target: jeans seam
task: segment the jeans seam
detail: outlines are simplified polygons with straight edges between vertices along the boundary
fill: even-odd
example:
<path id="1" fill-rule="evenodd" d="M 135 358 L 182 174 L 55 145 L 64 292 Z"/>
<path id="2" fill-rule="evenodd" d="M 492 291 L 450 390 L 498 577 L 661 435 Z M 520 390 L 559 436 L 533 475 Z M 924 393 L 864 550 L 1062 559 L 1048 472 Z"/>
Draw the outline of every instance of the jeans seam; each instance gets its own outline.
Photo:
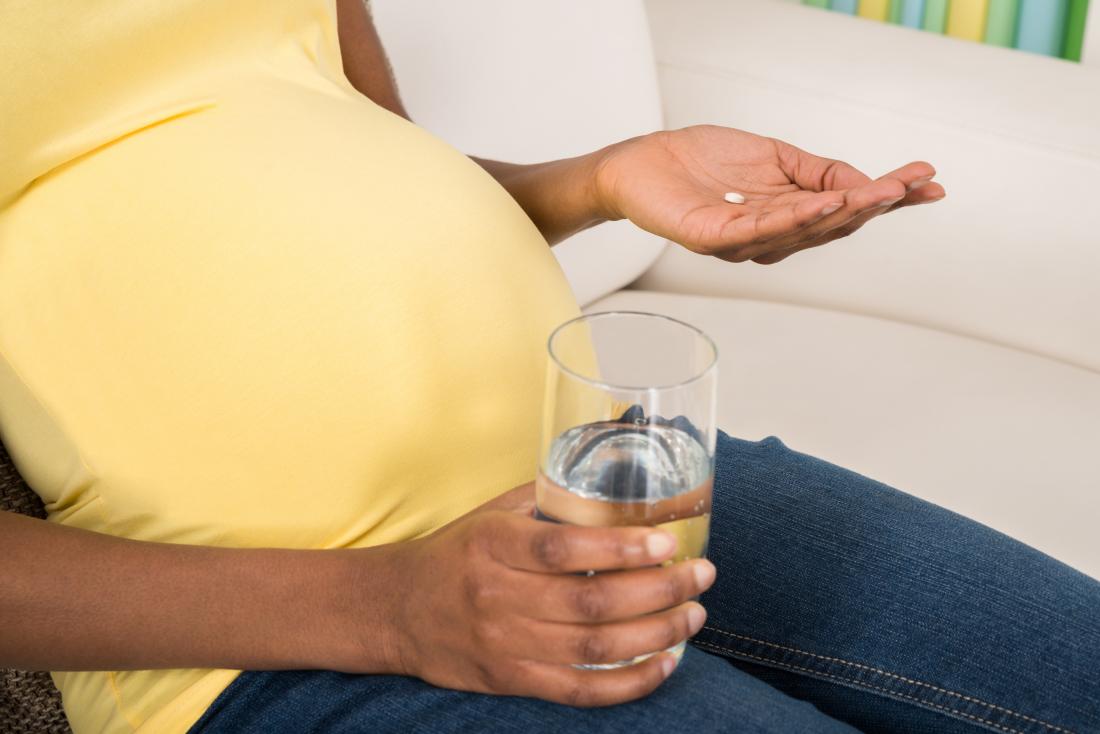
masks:
<path id="1" fill-rule="evenodd" d="M 907 699 L 969 719 L 973 720 L 1008 734 L 1027 734 L 1024 731 L 1003 726 L 971 714 L 942 705 L 927 701 L 913 696 L 842 676 L 815 670 L 758 656 L 717 645 L 693 640 L 693 644 L 720 652 L 727 653 L 733 657 L 750 659 L 780 668 L 839 681 L 858 687 L 881 692 L 889 697 L 895 697 Z"/>
<path id="2" fill-rule="evenodd" d="M 1064 734 L 1075 734 L 1070 730 L 973 697 L 881 669 L 835 657 L 825 656 L 796 648 L 726 631 L 705 625 L 704 630 L 767 647 L 867 671 L 915 686 L 923 688 L 1020 719 L 1044 727 L 1049 731 Z M 1026 734 L 1017 730 L 1006 727 L 949 706 L 945 706 L 919 697 L 897 692 L 848 677 L 796 666 L 773 659 L 756 656 L 717 644 L 692 639 L 692 643 L 704 645 L 737 656 L 744 656 L 779 666 L 784 666 L 806 672 L 845 681 L 853 685 L 863 686 L 912 700 L 975 720 L 1001 730 L 1015 734 Z"/>

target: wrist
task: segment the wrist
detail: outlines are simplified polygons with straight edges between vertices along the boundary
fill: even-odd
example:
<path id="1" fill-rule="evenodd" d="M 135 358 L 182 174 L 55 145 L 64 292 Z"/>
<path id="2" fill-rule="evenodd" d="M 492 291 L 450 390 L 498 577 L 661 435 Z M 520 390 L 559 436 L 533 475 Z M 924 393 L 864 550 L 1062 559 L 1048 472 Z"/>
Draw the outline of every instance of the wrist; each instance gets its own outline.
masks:
<path id="1" fill-rule="evenodd" d="M 611 192 L 606 184 L 606 170 L 608 163 L 612 160 L 621 143 L 615 143 L 572 160 L 576 162 L 576 181 L 575 190 L 579 191 L 588 222 L 592 225 L 624 218 L 612 204 Z"/>
<path id="2" fill-rule="evenodd" d="M 618 159 L 643 135 L 614 143 L 590 154 L 592 159 L 589 177 L 589 196 L 595 211 L 602 221 L 618 221 L 626 218 L 618 204 L 619 199 L 617 182 L 616 165 Z"/>
<path id="3" fill-rule="evenodd" d="M 400 616 L 396 607 L 399 596 L 396 592 L 401 586 L 393 567 L 393 544 L 371 548 L 321 551 L 309 551 L 313 558 L 305 581 L 296 597 L 305 618 L 311 619 L 304 645 L 306 667 L 358 673 L 403 673 L 395 623 Z M 292 620 L 299 615 L 288 615 L 288 619 Z"/>
<path id="4" fill-rule="evenodd" d="M 577 233 L 607 221 L 609 210 L 600 190 L 598 180 L 606 148 L 572 158 L 562 159 L 530 167 L 527 173 L 530 184 L 528 191 L 539 193 L 526 198 L 530 205 L 525 208 L 549 242 L 553 244 Z"/>

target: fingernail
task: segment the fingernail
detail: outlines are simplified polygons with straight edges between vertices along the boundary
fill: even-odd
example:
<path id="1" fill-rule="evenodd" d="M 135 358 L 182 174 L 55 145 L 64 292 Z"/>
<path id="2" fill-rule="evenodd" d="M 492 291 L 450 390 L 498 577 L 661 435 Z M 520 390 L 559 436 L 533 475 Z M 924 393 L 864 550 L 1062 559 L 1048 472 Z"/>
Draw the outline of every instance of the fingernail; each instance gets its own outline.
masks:
<path id="1" fill-rule="evenodd" d="M 931 181 L 931 177 L 924 178 L 918 179 L 911 183 L 907 187 L 909 191 L 913 191 L 918 189 L 930 183 Z"/>
<path id="2" fill-rule="evenodd" d="M 902 197 L 893 198 L 880 201 L 879 203 L 875 205 L 875 208 L 887 207 L 892 205 L 900 201 Z"/>
<path id="3" fill-rule="evenodd" d="M 692 572 L 698 588 L 702 589 L 708 586 L 715 578 L 715 566 L 706 559 L 700 559 L 693 564 Z"/>
<path id="4" fill-rule="evenodd" d="M 670 534 L 663 532 L 650 533 L 646 538 L 645 543 L 646 549 L 649 555 L 654 558 L 664 556 L 672 550 L 676 542 Z"/>
<path id="5" fill-rule="evenodd" d="M 822 210 L 822 216 L 826 216 L 833 213 L 837 211 L 842 207 L 842 203 L 832 203 L 825 206 Z"/>
<path id="6" fill-rule="evenodd" d="M 677 663 L 674 657 L 669 654 L 665 654 L 660 664 L 663 675 L 666 677 L 672 673 L 675 668 Z"/>
<path id="7" fill-rule="evenodd" d="M 688 611 L 688 619 L 692 634 L 701 629 L 706 619 L 706 613 L 704 609 L 701 605 L 693 605 Z"/>

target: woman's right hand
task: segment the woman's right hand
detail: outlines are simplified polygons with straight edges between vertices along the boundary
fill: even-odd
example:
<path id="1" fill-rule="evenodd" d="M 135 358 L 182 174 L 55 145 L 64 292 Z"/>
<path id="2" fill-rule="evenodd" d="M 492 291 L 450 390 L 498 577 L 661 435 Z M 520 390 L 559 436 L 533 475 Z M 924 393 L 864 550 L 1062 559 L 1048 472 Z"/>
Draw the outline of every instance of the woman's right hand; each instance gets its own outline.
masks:
<path id="1" fill-rule="evenodd" d="M 667 648 L 685 640 L 701 628 L 707 615 L 700 604 L 689 600 L 713 584 L 716 569 L 705 558 L 659 566 L 674 555 L 675 541 L 671 534 L 648 527 L 582 527 L 538 521 L 533 517 L 534 485 L 522 485 L 421 539 L 389 546 L 390 578 L 400 582 L 400 588 L 371 590 L 394 597 L 388 634 L 397 673 L 414 676 L 441 687 L 493 694 L 528 696 L 576 706 L 604 706 L 643 697 L 659 686 L 674 668 L 674 657 L 661 652 L 641 663 L 612 670 L 574 669 L 574 663 L 609 663 Z M 361 642 L 366 646 L 379 644 L 376 638 Z M 586 570 L 602 571 L 594 576 L 583 575 Z"/>

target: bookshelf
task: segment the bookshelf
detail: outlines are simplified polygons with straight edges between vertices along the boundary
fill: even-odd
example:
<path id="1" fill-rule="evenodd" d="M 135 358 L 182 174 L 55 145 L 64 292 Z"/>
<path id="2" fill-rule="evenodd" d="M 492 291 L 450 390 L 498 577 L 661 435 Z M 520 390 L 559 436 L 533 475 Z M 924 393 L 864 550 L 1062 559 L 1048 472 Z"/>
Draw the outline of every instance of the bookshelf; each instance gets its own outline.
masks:
<path id="1" fill-rule="evenodd" d="M 961 39 L 1059 58 L 1092 66 L 1100 65 L 1100 11 L 1089 13 L 1090 6 L 1100 5 L 1100 0 L 1047 0 L 801 0 L 802 4 L 870 20 L 904 26 Z"/>

